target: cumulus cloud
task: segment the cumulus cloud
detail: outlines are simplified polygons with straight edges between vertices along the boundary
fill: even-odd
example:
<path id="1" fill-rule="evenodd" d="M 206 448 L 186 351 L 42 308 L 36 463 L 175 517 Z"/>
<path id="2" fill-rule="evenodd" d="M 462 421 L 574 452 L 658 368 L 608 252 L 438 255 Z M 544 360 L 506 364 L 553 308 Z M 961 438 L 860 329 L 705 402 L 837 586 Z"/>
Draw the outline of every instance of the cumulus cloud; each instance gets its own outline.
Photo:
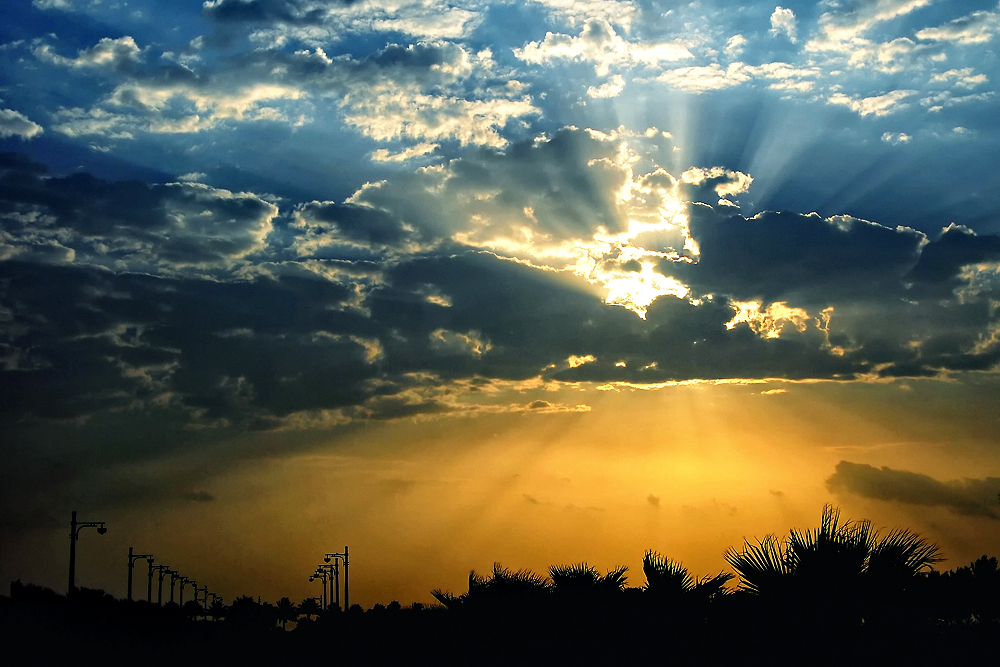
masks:
<path id="1" fill-rule="evenodd" d="M 904 107 L 906 103 L 901 101 L 919 92 L 914 90 L 895 90 L 885 94 L 861 98 L 854 98 L 842 93 L 836 93 L 830 96 L 827 100 L 829 104 L 846 106 L 862 116 L 872 115 L 879 116 L 884 116 L 899 110 Z"/>
<path id="2" fill-rule="evenodd" d="M 375 141 L 412 141 L 423 148 L 443 140 L 456 140 L 463 145 L 504 146 L 502 132 L 510 121 L 540 113 L 517 80 L 509 78 L 500 85 L 477 85 L 494 74 L 490 50 L 472 53 L 460 45 L 445 43 L 423 43 L 406 46 L 390 45 L 363 58 L 331 58 L 320 48 L 290 52 L 262 50 L 231 61 L 224 69 L 196 72 L 176 63 L 116 72 L 121 80 L 106 97 L 90 108 L 73 107 L 57 110 L 54 130 L 70 137 L 96 136 L 111 139 L 132 139 L 141 133 L 170 134 L 203 132 L 227 124 L 268 121 L 296 127 L 309 122 L 318 105 L 332 104 L 344 121 Z M 73 60 L 58 60 L 46 51 L 36 53 L 41 60 L 73 68 L 77 62 L 107 61 L 110 48 L 98 45 Z M 393 155 L 397 160 L 419 154 L 405 147 Z M 389 160 L 389 152 L 375 154 L 376 159 Z"/>
<path id="3" fill-rule="evenodd" d="M 594 63 L 596 73 L 600 76 L 606 76 L 612 67 L 631 67 L 636 66 L 661 67 L 663 63 L 692 58 L 692 54 L 682 42 L 630 43 L 617 34 L 613 27 L 607 20 L 594 18 L 585 23 L 578 38 L 559 33 L 548 32 L 542 41 L 528 43 L 522 48 L 514 50 L 515 56 L 528 63 L 545 64 L 557 60 L 576 60 Z"/>
<path id="4" fill-rule="evenodd" d="M 742 63 L 731 63 L 725 70 L 715 62 L 710 65 L 685 67 L 668 70 L 656 77 L 657 81 L 686 92 L 701 93 L 733 87 L 749 81 L 751 77 L 746 71 Z"/>
<path id="5" fill-rule="evenodd" d="M 917 39 L 932 41 L 949 42 L 959 44 L 979 44 L 989 42 L 1000 30 L 1000 14 L 994 11 L 977 11 L 963 17 L 955 19 L 941 26 L 924 28 L 916 32 Z"/>
<path id="6" fill-rule="evenodd" d="M 57 54 L 51 45 L 46 43 L 40 44 L 34 49 L 34 55 L 41 61 L 58 66 L 77 69 L 107 67 L 123 70 L 131 68 L 142 61 L 142 53 L 132 36 L 125 36 L 117 39 L 103 38 L 92 48 L 80 50 L 74 59 Z"/>
<path id="7" fill-rule="evenodd" d="M 1000 520 L 995 508 L 1000 487 L 1000 478 L 966 479 L 941 482 L 927 475 L 884 467 L 879 468 L 869 465 L 842 461 L 836 465 L 836 471 L 827 481 L 827 487 L 832 492 L 853 494 L 872 499 L 901 502 L 906 504 L 944 507 L 955 513 Z"/>
<path id="8" fill-rule="evenodd" d="M 821 32 L 803 47 L 808 51 L 832 51 L 849 52 L 864 35 L 877 26 L 920 9 L 930 4 L 934 0 L 876 0 L 876 1 L 843 6 L 838 4 L 820 16 L 818 23 Z"/>
<path id="9" fill-rule="evenodd" d="M 469 6 L 432 0 L 404 0 L 392 2 L 341 0 L 326 3 L 319 0 L 212 0 L 203 5 L 203 15 L 223 26 L 246 24 L 254 26 L 252 37 L 255 41 L 275 45 L 294 40 L 317 46 L 340 40 L 344 32 L 396 32 L 427 39 L 456 39 L 466 36 L 480 21 L 479 8 L 473 4 Z"/>
<path id="10" fill-rule="evenodd" d="M 741 34 L 737 34 L 727 39 L 724 49 L 724 53 L 731 58 L 739 58 L 742 54 L 747 42 L 746 38 Z"/>
<path id="11" fill-rule="evenodd" d="M 243 258 L 262 249 L 278 210 L 276 206 L 250 193 L 237 193 L 196 183 L 178 183 L 148 186 L 133 182 L 109 183 L 84 175 L 63 178 L 49 176 L 25 162 L 8 156 L 4 161 L 8 170 L 0 179 L 0 215 L 5 227 L 0 243 L 0 258 L 33 261 L 68 261 L 110 268 L 158 272 L 173 272 L 225 270 Z"/>
<path id="12" fill-rule="evenodd" d="M 0 137 L 18 137 L 24 139 L 30 139 L 43 133 L 43 128 L 21 113 L 10 109 L 0 109 Z"/>
<path id="13" fill-rule="evenodd" d="M 771 25 L 770 34 L 774 36 L 783 34 L 793 43 L 797 43 L 797 33 L 796 18 L 793 10 L 777 6 L 770 17 L 770 23 Z"/>

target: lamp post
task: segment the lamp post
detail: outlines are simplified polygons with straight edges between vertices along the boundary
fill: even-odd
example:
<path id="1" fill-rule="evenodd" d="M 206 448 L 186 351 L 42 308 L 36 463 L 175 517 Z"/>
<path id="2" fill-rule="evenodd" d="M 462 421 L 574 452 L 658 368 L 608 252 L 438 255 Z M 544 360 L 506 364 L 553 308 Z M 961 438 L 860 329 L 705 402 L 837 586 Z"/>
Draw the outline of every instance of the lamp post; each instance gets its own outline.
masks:
<path id="1" fill-rule="evenodd" d="M 326 573 L 330 591 L 328 599 L 327 607 L 335 603 L 339 610 L 339 559 L 334 559 L 332 564 L 321 564 L 318 569 L 322 570 Z"/>
<path id="2" fill-rule="evenodd" d="M 178 571 L 171 570 L 167 572 L 171 575 L 170 594 L 170 603 L 174 603 L 174 594 L 176 581 L 180 578 Z"/>
<path id="3" fill-rule="evenodd" d="M 186 577 L 180 577 L 181 585 L 179 595 L 179 599 L 178 603 L 183 609 L 183 600 L 184 588 L 188 583 L 192 584 L 196 586 L 196 581 L 190 579 Z"/>
<path id="4" fill-rule="evenodd" d="M 344 609 L 346 612 L 349 608 L 349 573 L 348 546 L 345 545 L 343 553 L 326 553 L 324 559 L 328 564 L 333 558 L 335 566 L 338 558 L 342 560 L 344 565 Z M 336 601 L 339 606 L 339 568 L 335 568 L 335 579 L 337 580 L 336 591 Z"/>
<path id="5" fill-rule="evenodd" d="M 198 596 L 199 589 L 204 594 L 203 603 L 199 605 L 203 612 L 207 605 L 207 600 L 208 590 L 207 585 L 200 589 L 195 586 L 195 594 L 194 599 L 196 603 L 199 603 Z"/>
<path id="6" fill-rule="evenodd" d="M 162 606 L 163 586 L 163 579 L 169 571 L 169 566 L 165 565 L 159 565 L 152 568 L 158 571 L 157 577 L 158 579 L 158 605 Z"/>
<path id="7" fill-rule="evenodd" d="M 76 543 L 81 529 L 85 527 L 96 527 L 98 534 L 103 535 L 107 533 L 106 523 L 102 521 L 83 522 L 77 521 L 77 511 L 72 511 L 71 524 L 71 538 L 69 562 L 69 569 L 68 596 L 74 594 L 75 588 Z"/>
<path id="8" fill-rule="evenodd" d="M 150 565 L 152 562 L 152 554 L 134 554 L 133 546 L 132 548 L 130 545 L 128 553 L 128 565 L 127 588 L 127 600 L 132 601 L 133 597 L 133 575 L 135 562 L 140 559 L 146 558 L 150 559 Z"/>
<path id="9" fill-rule="evenodd" d="M 154 560 L 152 556 L 147 559 L 148 567 L 148 573 L 147 596 L 147 602 L 151 603 L 152 597 L 152 587 L 154 564 L 153 566 Z"/>
<path id="10" fill-rule="evenodd" d="M 327 572 L 320 565 L 310 578 L 310 582 L 314 581 L 317 578 L 321 578 L 323 586 L 323 591 L 321 599 L 323 611 L 327 610 L 327 580 L 328 582 Z"/>

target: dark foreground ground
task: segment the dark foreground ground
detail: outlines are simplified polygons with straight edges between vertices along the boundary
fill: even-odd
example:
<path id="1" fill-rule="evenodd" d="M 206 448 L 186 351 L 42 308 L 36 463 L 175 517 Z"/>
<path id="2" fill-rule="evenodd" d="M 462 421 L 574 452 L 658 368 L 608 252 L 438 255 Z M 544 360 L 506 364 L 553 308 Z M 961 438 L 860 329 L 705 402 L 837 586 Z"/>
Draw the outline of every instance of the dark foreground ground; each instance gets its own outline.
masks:
<path id="1" fill-rule="evenodd" d="M 60 596 L 45 603 L 0 596 L 0 664 L 23 665 L 89 664 L 114 665 L 448 665 L 985 665 L 1000 664 L 1000 622 L 994 617 L 943 618 L 918 605 L 894 605 L 891 614 L 870 614 L 868 619 L 811 604 L 770 604 L 738 593 L 702 605 L 624 595 L 595 604 L 590 600 L 537 604 L 509 601 L 487 607 L 354 610 L 300 622 L 294 630 L 283 631 L 263 614 L 244 613 L 222 620 L 191 620 L 174 611 L 142 603 L 103 600 L 69 601 Z"/>

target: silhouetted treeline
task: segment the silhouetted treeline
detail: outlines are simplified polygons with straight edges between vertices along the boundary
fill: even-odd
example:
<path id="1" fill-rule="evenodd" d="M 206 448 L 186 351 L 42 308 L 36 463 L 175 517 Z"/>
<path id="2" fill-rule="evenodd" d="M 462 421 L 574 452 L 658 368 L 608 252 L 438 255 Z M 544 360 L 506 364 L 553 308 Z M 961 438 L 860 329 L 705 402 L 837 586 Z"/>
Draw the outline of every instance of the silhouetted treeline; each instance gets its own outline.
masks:
<path id="1" fill-rule="evenodd" d="M 938 547 L 903 529 L 881 534 L 867 522 L 842 522 L 838 510 L 825 507 L 819 528 L 755 540 L 725 554 L 734 572 L 697 577 L 681 564 L 651 550 L 644 555 L 641 581 L 631 587 L 624 566 L 603 573 L 585 563 L 552 566 L 545 575 L 496 565 L 489 574 L 470 573 L 466 592 L 433 591 L 438 606 L 379 604 L 364 612 L 357 604 L 348 611 L 322 610 L 312 597 L 297 604 L 285 597 L 273 605 L 247 596 L 204 610 L 195 604 L 159 606 L 118 600 L 102 592 L 82 589 L 70 598 L 36 586 L 13 582 L 10 597 L 0 597 L 0 630 L 6 651 L 27 652 L 41 665 L 97 651 L 105 664 L 138 660 L 146 664 L 321 664 L 568 665 L 773 663 L 878 665 L 995 662 L 1000 653 L 1000 575 L 997 559 L 984 556 L 970 565 L 942 573 L 931 568 L 939 559 Z"/>

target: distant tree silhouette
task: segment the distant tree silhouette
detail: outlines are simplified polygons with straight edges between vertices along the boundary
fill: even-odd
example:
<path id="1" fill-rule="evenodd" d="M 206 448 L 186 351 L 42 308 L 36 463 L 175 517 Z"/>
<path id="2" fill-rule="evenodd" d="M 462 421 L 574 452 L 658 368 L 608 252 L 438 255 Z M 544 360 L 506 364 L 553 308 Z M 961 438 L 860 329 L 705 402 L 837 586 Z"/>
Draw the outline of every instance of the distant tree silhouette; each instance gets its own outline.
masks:
<path id="1" fill-rule="evenodd" d="M 274 607 L 266 603 L 262 604 L 248 596 L 242 596 L 235 599 L 226 614 L 226 624 L 252 631 L 264 631 L 276 629 L 277 622 Z"/>
<path id="2" fill-rule="evenodd" d="M 215 598 L 212 604 L 207 611 L 210 616 L 215 620 L 225 618 L 228 608 L 221 599 Z"/>
<path id="3" fill-rule="evenodd" d="M 201 606 L 197 601 L 189 600 L 183 604 L 182 610 L 186 617 L 191 619 L 195 619 L 203 613 L 203 610 Z"/>
<path id="4" fill-rule="evenodd" d="M 315 598 L 306 598 L 298 605 L 298 615 L 305 615 L 311 622 L 313 619 L 312 617 L 318 614 L 322 611 L 320 605 Z"/>
<path id="5" fill-rule="evenodd" d="M 275 604 L 275 609 L 278 621 L 281 625 L 283 630 L 286 629 L 287 622 L 296 620 L 299 614 L 299 610 L 293 602 L 287 597 L 283 597 Z"/>

